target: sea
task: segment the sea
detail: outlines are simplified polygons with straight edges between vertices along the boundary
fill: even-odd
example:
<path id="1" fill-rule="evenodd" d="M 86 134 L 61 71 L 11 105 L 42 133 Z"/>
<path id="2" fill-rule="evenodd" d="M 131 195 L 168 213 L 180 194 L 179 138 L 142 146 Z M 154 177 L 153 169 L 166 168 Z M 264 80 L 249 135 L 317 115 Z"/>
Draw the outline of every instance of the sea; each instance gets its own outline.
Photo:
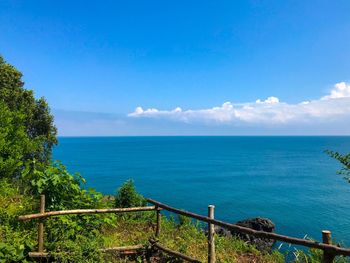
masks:
<path id="1" fill-rule="evenodd" d="M 275 223 L 277 233 L 302 238 L 321 240 L 321 230 L 330 230 L 335 240 L 345 246 L 350 246 L 350 185 L 337 171 L 341 169 L 341 164 L 325 153 L 326 149 L 344 153 L 350 153 L 350 137 L 278 136 L 160 136 L 158 137 L 59 137 L 59 144 L 54 150 L 54 158 L 63 162 L 71 173 L 79 172 L 87 181 L 86 187 L 91 187 L 105 194 L 114 194 L 124 181 L 130 179 L 134 180 L 137 190 L 146 197 L 154 199 L 171 206 L 206 215 L 208 205 L 215 205 L 215 218 L 233 223 L 240 220 L 256 217 L 267 217 Z"/>

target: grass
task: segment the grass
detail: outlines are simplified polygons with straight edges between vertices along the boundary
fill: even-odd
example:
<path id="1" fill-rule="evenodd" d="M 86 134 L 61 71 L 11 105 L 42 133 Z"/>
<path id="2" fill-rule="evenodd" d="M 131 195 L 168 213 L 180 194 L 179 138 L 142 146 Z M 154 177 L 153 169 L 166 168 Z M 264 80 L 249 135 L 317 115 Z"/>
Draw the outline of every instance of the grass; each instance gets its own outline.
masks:
<path id="1" fill-rule="evenodd" d="M 207 260 L 207 238 L 204 231 L 200 228 L 199 224 L 193 223 L 178 224 L 173 218 L 169 218 L 165 221 L 163 217 L 161 228 L 161 232 L 159 238 L 159 242 L 166 247 L 197 259 L 204 262 Z M 116 225 L 112 228 L 106 228 L 103 230 L 104 244 L 107 247 L 125 246 L 129 245 L 142 244 L 147 245 L 149 238 L 153 237 L 155 232 L 154 225 L 155 219 L 153 215 L 148 213 L 148 216 L 119 216 Z M 217 262 L 259 262 L 263 263 L 272 262 L 284 262 L 284 258 L 282 254 L 276 251 L 271 254 L 264 254 L 260 252 L 254 247 L 238 239 L 215 236 Z"/>

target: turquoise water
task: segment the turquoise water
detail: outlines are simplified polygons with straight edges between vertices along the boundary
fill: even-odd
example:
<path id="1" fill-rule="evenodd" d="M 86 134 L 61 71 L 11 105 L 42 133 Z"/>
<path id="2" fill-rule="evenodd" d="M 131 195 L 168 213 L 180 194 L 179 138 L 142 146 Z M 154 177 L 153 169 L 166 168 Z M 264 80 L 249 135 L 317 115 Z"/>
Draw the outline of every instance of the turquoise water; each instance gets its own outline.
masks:
<path id="1" fill-rule="evenodd" d="M 113 194 L 118 186 L 129 178 L 133 178 L 139 191 L 146 196 L 174 206 L 202 214 L 206 214 L 208 204 L 215 204 L 216 218 L 230 222 L 252 217 L 261 216 L 271 218 L 276 224 L 276 232 L 302 238 L 306 234 L 320 241 L 322 229 L 330 229 L 337 240 L 350 245 L 350 185 L 335 172 L 340 168 L 339 163 L 326 155 L 323 150 L 329 149 L 350 153 L 350 137 L 98 137 L 68 138 L 59 138 L 59 146 L 54 149 L 54 158 L 62 161 L 71 172 L 80 172 L 87 180 L 89 186 L 107 194 Z"/>

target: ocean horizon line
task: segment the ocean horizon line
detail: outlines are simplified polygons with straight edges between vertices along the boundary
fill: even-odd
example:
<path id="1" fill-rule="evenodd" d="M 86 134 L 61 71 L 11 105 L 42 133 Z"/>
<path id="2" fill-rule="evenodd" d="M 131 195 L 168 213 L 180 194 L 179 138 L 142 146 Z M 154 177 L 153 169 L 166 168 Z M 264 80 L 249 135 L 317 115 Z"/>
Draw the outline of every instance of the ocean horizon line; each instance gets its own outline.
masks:
<path id="1" fill-rule="evenodd" d="M 129 137 L 350 137 L 350 135 L 59 135 L 56 137 L 61 138 L 113 138 L 118 137 L 122 138 Z"/>

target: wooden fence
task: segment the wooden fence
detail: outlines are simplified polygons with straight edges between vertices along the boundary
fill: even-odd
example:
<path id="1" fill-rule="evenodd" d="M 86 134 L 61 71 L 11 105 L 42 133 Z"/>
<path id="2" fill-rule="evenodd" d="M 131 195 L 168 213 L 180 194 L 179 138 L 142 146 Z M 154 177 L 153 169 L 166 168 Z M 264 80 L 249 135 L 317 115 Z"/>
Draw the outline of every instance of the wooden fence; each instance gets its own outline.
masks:
<path id="1" fill-rule="evenodd" d="M 123 208 L 101 209 L 82 209 L 59 211 L 55 211 L 45 212 L 45 195 L 40 196 L 40 213 L 27 215 L 19 216 L 20 221 L 39 219 L 38 228 L 38 251 L 29 253 L 30 257 L 42 258 L 51 256 L 48 252 L 44 252 L 44 219 L 53 216 L 77 214 L 119 213 L 147 211 L 156 211 L 155 238 L 151 238 L 149 241 L 153 248 L 157 249 L 189 262 L 201 262 L 193 258 L 165 247 L 157 242 L 157 238 L 160 234 L 161 230 L 161 209 L 204 222 L 208 223 L 208 263 L 212 263 L 216 262 L 215 247 L 215 234 L 214 225 L 238 232 L 248 234 L 260 238 L 270 239 L 311 248 L 319 249 L 323 251 L 323 263 L 332 263 L 337 255 L 350 256 L 350 249 L 337 246 L 332 244 L 331 239 L 331 232 L 326 230 L 322 231 L 322 242 L 315 241 L 291 237 L 274 233 L 259 231 L 214 219 L 214 205 L 208 205 L 208 216 L 204 216 L 172 207 L 151 199 L 147 199 L 147 202 L 153 204 L 154 206 Z M 114 251 L 126 254 L 135 253 L 144 248 L 142 245 L 108 248 L 101 249 L 101 251 L 106 252 Z"/>

